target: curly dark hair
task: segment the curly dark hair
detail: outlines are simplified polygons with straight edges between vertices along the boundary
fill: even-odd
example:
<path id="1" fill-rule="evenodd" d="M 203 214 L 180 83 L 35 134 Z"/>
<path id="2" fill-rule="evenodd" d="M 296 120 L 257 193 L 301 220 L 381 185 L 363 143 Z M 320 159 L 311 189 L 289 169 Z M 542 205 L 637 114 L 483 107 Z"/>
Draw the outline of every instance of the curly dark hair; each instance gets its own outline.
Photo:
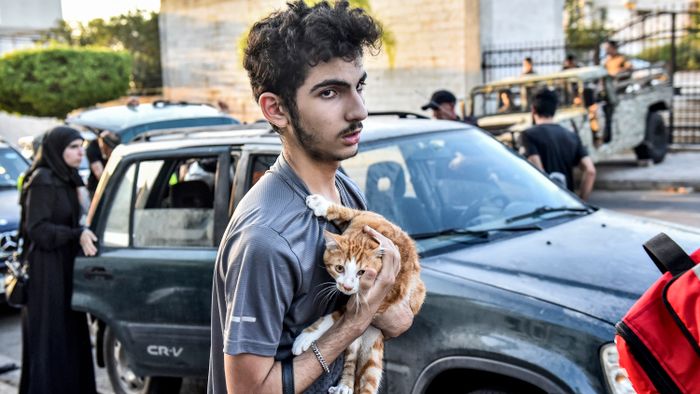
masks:
<path id="1" fill-rule="evenodd" d="M 287 3 L 288 9 L 276 12 L 254 24 L 250 31 L 243 60 L 244 66 L 248 73 L 254 97 L 257 102 L 262 92 L 270 92 L 279 96 L 292 115 L 296 115 L 296 105 L 295 94 L 306 78 L 311 67 L 334 58 L 341 58 L 349 62 L 362 57 L 364 47 L 377 51 L 380 47 L 381 26 L 361 8 L 350 9 L 347 1 L 337 1 L 333 6 L 325 0 L 310 7 L 301 0 Z"/>

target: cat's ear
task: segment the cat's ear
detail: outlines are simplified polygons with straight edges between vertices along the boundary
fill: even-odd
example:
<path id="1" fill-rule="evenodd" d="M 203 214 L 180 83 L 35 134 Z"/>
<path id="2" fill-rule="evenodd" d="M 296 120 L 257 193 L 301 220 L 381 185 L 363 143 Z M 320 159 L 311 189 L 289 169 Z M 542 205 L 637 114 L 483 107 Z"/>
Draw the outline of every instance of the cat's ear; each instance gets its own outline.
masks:
<path id="1" fill-rule="evenodd" d="M 324 230 L 324 238 L 326 242 L 326 249 L 328 250 L 337 249 L 338 247 L 338 241 L 337 239 L 338 235 L 333 233 L 326 230 Z"/>

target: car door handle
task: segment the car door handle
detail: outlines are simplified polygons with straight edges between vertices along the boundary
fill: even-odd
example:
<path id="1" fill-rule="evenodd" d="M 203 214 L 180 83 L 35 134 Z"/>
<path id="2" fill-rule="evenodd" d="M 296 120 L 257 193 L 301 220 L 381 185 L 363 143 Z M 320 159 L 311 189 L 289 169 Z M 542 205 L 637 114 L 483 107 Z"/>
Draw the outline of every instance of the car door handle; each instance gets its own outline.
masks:
<path id="1" fill-rule="evenodd" d="M 95 266 L 91 266 L 93 267 L 88 267 L 84 269 L 84 277 L 87 279 L 100 279 L 109 280 L 113 279 L 112 273 L 103 267 Z"/>

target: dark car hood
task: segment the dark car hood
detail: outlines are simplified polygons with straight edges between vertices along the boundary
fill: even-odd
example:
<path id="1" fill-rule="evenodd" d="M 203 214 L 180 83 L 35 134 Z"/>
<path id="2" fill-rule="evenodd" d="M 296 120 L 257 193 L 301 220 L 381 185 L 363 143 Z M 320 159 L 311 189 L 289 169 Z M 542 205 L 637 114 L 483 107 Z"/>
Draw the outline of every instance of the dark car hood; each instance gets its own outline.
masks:
<path id="1" fill-rule="evenodd" d="M 421 262 L 426 270 L 434 270 L 536 298 L 580 312 L 613 324 L 618 321 L 634 302 L 661 274 L 641 247 L 643 243 L 660 232 L 665 232 L 689 253 L 700 247 L 700 230 L 608 211 L 602 209 L 596 213 L 536 232 L 425 258 Z"/>
<path id="2" fill-rule="evenodd" d="M 18 192 L 16 188 L 0 188 L 0 232 L 2 232 L 16 229 L 18 225 L 19 217 Z"/>

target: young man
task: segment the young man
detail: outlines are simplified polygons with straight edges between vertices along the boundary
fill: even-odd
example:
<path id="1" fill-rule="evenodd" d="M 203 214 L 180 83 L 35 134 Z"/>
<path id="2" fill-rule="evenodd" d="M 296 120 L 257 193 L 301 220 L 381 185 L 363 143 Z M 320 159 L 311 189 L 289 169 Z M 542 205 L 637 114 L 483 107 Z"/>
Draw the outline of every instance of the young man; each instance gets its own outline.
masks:
<path id="1" fill-rule="evenodd" d="M 521 75 L 523 76 L 530 75 L 534 75 L 535 73 L 533 66 L 533 61 L 531 57 L 526 57 L 523 59 Z"/>
<path id="2" fill-rule="evenodd" d="M 618 45 L 616 41 L 608 40 L 605 44 L 606 57 L 604 63 L 606 69 L 610 75 L 615 76 L 619 74 L 629 74 L 632 70 L 632 65 L 625 56 L 618 52 Z"/>
<path id="3" fill-rule="evenodd" d="M 329 387 L 337 385 L 342 371 L 343 351 L 372 324 L 389 337 L 399 335 L 410 327 L 413 315 L 407 305 L 403 305 L 375 316 L 379 305 L 393 283 L 400 267 L 400 257 L 393 243 L 370 228 L 364 229 L 378 241 L 384 267 L 378 273 L 368 269 L 362 276 L 359 293 L 349 300 L 345 296 L 325 303 L 322 291 L 333 280 L 323 266 L 323 230 L 341 232 L 333 224 L 315 216 L 305 203 L 308 194 L 320 194 L 332 201 L 363 210 L 366 204 L 357 186 L 338 170 L 341 161 L 357 154 L 362 122 L 368 116 L 362 95 L 366 74 L 362 66 L 363 48 L 376 48 L 381 32 L 377 24 L 361 9 L 349 9 L 347 2 L 341 1 L 332 6 L 325 2 L 309 7 L 300 0 L 289 4 L 287 9 L 273 14 L 255 24 L 250 32 L 244 60 L 254 95 L 265 117 L 281 136 L 283 149 L 277 161 L 238 205 L 220 245 L 214 271 L 209 393 L 255 393 L 328 392 Z M 290 347 L 300 332 L 318 318 L 346 304 L 344 315 L 303 354 L 293 358 Z"/>
<path id="4" fill-rule="evenodd" d="M 549 174 L 551 178 L 574 192 L 573 177 L 573 167 L 578 166 L 582 171 L 582 175 L 579 190 L 579 195 L 583 200 L 587 200 L 592 189 L 596 174 L 595 167 L 578 135 L 553 122 L 557 104 L 556 93 L 544 87 L 533 96 L 531 108 L 535 126 L 525 131 L 522 136 L 525 157 L 538 168 Z"/>

